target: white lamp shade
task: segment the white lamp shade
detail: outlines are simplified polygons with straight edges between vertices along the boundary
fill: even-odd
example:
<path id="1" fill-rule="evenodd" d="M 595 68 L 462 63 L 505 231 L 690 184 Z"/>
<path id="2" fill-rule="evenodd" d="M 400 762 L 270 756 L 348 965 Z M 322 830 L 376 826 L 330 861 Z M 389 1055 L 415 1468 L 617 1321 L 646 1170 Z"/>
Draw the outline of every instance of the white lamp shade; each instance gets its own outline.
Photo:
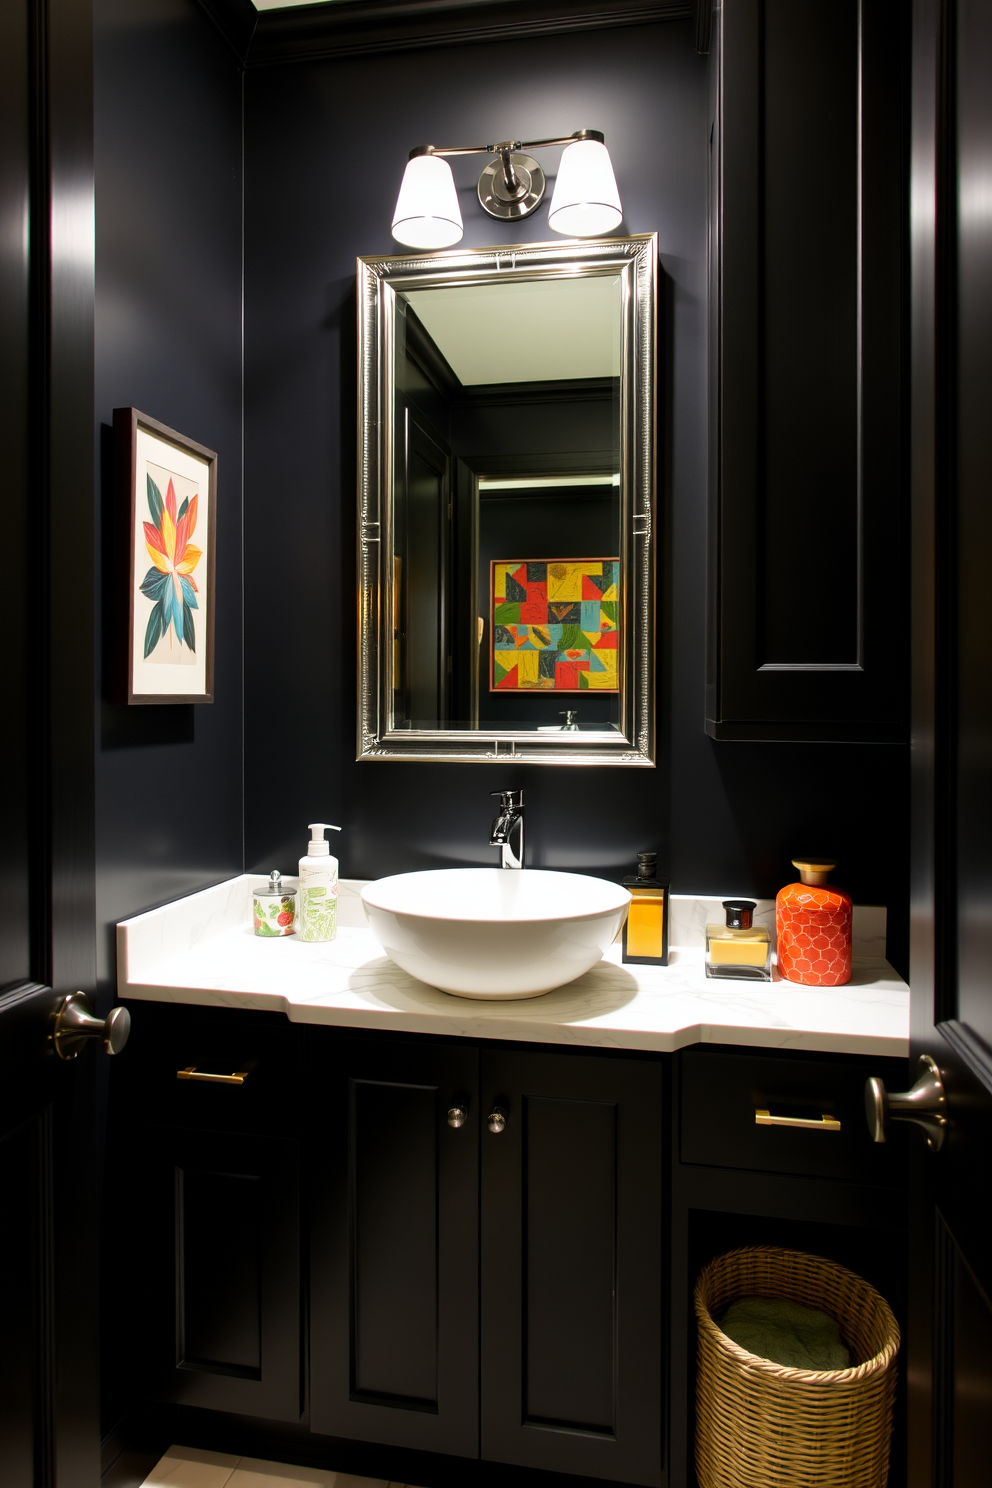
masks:
<path id="1" fill-rule="evenodd" d="M 614 230 L 622 221 L 622 209 L 610 155 L 604 144 L 594 140 L 580 140 L 566 146 L 562 154 L 549 213 L 549 226 L 555 231 L 572 237 L 592 237 Z"/>
<path id="2" fill-rule="evenodd" d="M 410 160 L 406 166 L 397 201 L 392 224 L 392 236 L 401 243 L 414 248 L 441 249 L 457 243 L 463 237 L 463 224 L 452 173 L 446 161 L 438 156 L 420 155 Z"/>

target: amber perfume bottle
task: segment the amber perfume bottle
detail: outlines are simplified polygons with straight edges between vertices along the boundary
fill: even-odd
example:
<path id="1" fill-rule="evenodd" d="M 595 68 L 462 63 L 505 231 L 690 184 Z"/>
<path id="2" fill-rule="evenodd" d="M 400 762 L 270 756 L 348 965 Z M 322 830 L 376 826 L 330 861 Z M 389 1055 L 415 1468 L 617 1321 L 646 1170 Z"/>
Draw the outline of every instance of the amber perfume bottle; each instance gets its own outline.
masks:
<path id="1" fill-rule="evenodd" d="M 669 955 L 669 894 L 670 880 L 656 877 L 657 853 L 639 851 L 637 875 L 624 878 L 623 885 L 631 893 L 631 903 L 623 931 L 622 946 L 622 961 L 631 964 L 667 966 Z"/>
<path id="2" fill-rule="evenodd" d="M 829 884 L 829 876 L 837 864 L 831 860 L 794 859 L 792 865 L 800 870 L 800 882 L 790 884 L 779 891 L 776 900 L 777 953 L 780 976 L 799 985 L 823 987 L 843 985 L 851 979 L 852 903 L 849 894 Z"/>
<path id="3" fill-rule="evenodd" d="M 717 978 L 771 981 L 771 942 L 768 930 L 752 924 L 755 900 L 722 901 L 726 919 L 725 924 L 711 923 L 706 925 L 706 948 L 705 973 L 708 978 Z"/>

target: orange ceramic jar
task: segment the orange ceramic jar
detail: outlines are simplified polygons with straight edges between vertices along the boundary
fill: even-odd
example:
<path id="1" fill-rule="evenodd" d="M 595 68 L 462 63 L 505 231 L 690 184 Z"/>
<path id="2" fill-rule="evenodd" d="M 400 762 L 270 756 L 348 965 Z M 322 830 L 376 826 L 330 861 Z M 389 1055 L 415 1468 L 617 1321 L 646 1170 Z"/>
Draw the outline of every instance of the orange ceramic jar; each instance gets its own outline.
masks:
<path id="1" fill-rule="evenodd" d="M 786 980 L 806 986 L 830 987 L 848 983 L 851 973 L 852 922 L 852 901 L 847 893 L 830 885 L 828 878 L 836 863 L 803 859 L 792 862 L 800 871 L 801 881 L 787 886 L 778 893 L 776 901 L 777 948 L 779 973 Z"/>

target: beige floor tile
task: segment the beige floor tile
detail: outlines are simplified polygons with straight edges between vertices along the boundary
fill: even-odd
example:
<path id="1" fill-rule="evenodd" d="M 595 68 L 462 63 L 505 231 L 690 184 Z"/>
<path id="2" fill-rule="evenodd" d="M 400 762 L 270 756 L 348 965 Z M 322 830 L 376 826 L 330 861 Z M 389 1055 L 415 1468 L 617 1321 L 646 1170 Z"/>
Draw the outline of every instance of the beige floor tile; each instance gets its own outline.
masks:
<path id="1" fill-rule="evenodd" d="M 223 1454 L 182 1446 L 172 1446 L 145 1480 L 143 1488 L 225 1488 L 240 1460 L 238 1456 Z"/>
<path id="2" fill-rule="evenodd" d="M 310 1468 L 255 1459 L 243 1458 L 224 1488 L 388 1488 L 387 1480 L 376 1480 L 322 1469 Z"/>

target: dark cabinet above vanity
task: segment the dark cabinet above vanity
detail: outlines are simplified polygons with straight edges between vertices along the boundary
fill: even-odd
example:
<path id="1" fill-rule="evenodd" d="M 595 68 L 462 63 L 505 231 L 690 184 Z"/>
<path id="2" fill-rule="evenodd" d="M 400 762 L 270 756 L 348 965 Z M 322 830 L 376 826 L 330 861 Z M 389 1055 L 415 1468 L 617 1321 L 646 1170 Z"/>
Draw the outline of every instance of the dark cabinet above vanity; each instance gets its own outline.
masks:
<path id="1" fill-rule="evenodd" d="M 711 58 L 710 283 L 710 588 L 706 731 L 716 739 L 802 741 L 903 741 L 908 735 L 908 516 L 902 336 L 908 188 L 904 115 L 909 8 L 895 0 L 738 0 L 720 11 Z"/>

